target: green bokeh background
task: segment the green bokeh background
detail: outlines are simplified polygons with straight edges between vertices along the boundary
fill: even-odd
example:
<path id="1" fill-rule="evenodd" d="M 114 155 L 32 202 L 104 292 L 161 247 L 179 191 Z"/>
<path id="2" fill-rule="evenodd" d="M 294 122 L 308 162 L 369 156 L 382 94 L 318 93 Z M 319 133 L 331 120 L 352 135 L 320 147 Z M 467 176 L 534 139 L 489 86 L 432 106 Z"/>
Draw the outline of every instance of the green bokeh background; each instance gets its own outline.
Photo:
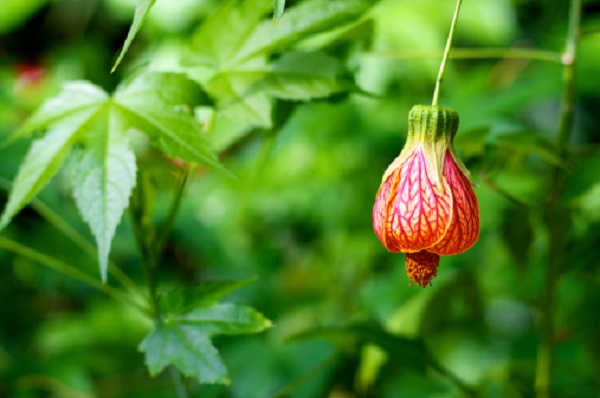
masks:
<path id="1" fill-rule="evenodd" d="M 563 217 L 566 240 L 555 305 L 556 339 L 553 389 L 557 397 L 597 397 L 600 389 L 600 150 L 599 110 L 600 102 L 600 1 L 584 1 L 583 32 L 577 66 L 575 117 L 571 142 L 574 148 L 568 163 L 561 162 L 553 147 L 559 120 L 562 66 L 557 63 L 523 59 L 451 59 L 442 88 L 440 105 L 454 107 L 462 117 L 455 147 L 474 177 L 481 210 L 481 233 L 478 243 L 465 254 L 443 258 L 432 288 L 410 287 L 404 269 L 404 255 L 387 253 L 372 232 L 371 210 L 383 171 L 402 148 L 411 105 L 429 102 L 455 2 L 451 0 L 382 0 L 371 10 L 369 22 L 358 25 L 350 44 L 330 50 L 344 59 L 364 93 L 300 104 L 281 128 L 254 131 L 221 154 L 221 159 L 239 178 L 200 170 L 193 177 L 169 241 L 159 280 L 164 287 L 215 279 L 243 279 L 257 275 L 258 281 L 231 296 L 230 300 L 251 304 L 276 323 L 273 330 L 257 335 L 215 339 L 233 380 L 230 386 L 208 386 L 186 381 L 191 397 L 458 397 L 464 394 L 449 376 L 411 349 L 423 344 L 441 367 L 486 397 L 534 397 L 533 383 L 539 334 L 539 305 L 549 254 L 545 217 Z M 0 397 L 175 397 L 170 371 L 150 379 L 137 346 L 151 325 L 143 317 L 87 287 L 25 259 L 0 250 Z M 0 136 L 7 136 L 66 80 L 87 79 L 110 90 L 130 71 L 147 64 L 163 69 L 173 65 L 197 26 L 220 5 L 218 0 L 159 0 L 116 74 L 108 73 L 126 36 L 135 6 L 135 0 L 0 0 Z M 457 48 L 533 48 L 562 52 L 567 23 L 568 2 L 560 0 L 465 0 L 454 40 Z M 94 273 L 98 264 L 45 222 L 33 209 L 27 207 L 3 234 Z M 153 151 L 138 160 L 154 181 L 156 223 L 162 223 L 176 182 L 177 168 Z M 69 173 L 64 170 L 39 197 L 91 240 L 68 192 Z M 111 259 L 142 285 L 144 281 L 129 219 L 125 216 L 115 237 Z M 27 149 L 28 141 L 0 149 L 0 180 L 6 189 Z M 542 210 L 557 166 L 569 169 L 559 214 L 548 215 Z M 375 338 L 377 327 L 407 340 L 385 344 Z M 278 103 L 275 117 L 284 113 L 289 104 Z M 359 330 L 348 325 L 370 325 Z"/>

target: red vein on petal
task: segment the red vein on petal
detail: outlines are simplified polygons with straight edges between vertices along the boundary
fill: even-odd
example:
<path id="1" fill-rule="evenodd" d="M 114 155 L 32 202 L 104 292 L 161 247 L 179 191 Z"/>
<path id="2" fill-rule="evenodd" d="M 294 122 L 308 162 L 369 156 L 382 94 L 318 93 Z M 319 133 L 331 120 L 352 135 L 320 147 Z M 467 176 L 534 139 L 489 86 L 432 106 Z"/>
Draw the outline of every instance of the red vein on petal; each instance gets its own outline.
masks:
<path id="1" fill-rule="evenodd" d="M 449 187 L 445 187 L 443 194 L 439 187 L 433 183 L 429 177 L 424 155 L 419 145 L 412 155 L 402 164 L 398 184 L 397 198 L 389 203 L 394 206 L 391 211 L 392 217 L 391 231 L 397 246 L 401 251 L 412 252 L 419 251 L 434 244 L 443 238 L 449 225 L 452 214 L 452 198 Z"/>
<path id="2" fill-rule="evenodd" d="M 442 255 L 448 255 L 462 253 L 474 245 L 478 238 L 480 224 L 477 198 L 473 190 L 471 183 L 458 168 L 448 150 L 445 155 L 444 170 L 444 175 L 449 184 L 453 200 L 453 216 L 450 225 L 444 238 L 436 244 L 427 250 Z"/>

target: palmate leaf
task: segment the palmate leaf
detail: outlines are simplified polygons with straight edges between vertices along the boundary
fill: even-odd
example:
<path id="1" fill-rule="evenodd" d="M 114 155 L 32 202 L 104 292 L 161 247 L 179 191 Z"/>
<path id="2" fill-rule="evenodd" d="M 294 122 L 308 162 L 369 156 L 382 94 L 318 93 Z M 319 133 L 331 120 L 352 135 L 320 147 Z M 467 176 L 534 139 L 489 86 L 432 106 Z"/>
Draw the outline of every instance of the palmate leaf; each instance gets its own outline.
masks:
<path id="1" fill-rule="evenodd" d="M 353 80 L 342 75 L 343 68 L 338 60 L 321 52 L 287 53 L 274 63 L 254 62 L 250 65 L 216 75 L 206 86 L 207 92 L 217 98 L 217 112 L 213 125 L 213 145 L 216 150 L 223 150 L 252 127 L 272 128 L 272 98 L 300 101 L 327 97 L 337 93 L 349 91 L 355 87 Z"/>
<path id="2" fill-rule="evenodd" d="M 0 219 L 0 230 L 6 227 L 15 215 L 19 211 L 35 196 L 56 173 L 67 157 L 72 147 L 84 132 L 88 122 L 93 121 L 105 106 L 108 96 L 99 88 L 87 82 L 73 82 L 66 85 L 59 95 L 43 104 L 40 108 L 24 125 L 20 130 L 8 139 L 8 143 L 20 138 L 29 136 L 38 130 L 47 128 L 46 135 L 34 141 L 21 165 L 5 208 Z"/>
<path id="3" fill-rule="evenodd" d="M 197 85 L 183 74 L 171 73 L 150 73 L 138 76 L 115 92 L 114 99 L 116 104 L 135 129 L 142 131 L 165 154 L 172 157 L 178 157 L 186 161 L 198 162 L 212 168 L 225 170 L 220 164 L 201 125 L 193 115 L 193 109 L 188 104 L 195 105 L 207 100 Z"/>
<path id="4" fill-rule="evenodd" d="M 146 356 L 146 363 L 151 374 L 155 375 L 170 365 L 174 365 L 185 375 L 194 378 L 203 383 L 228 383 L 227 370 L 210 338 L 216 335 L 226 335 L 256 333 L 264 330 L 272 326 L 271 322 L 260 313 L 248 306 L 217 302 L 226 294 L 250 282 L 250 281 L 224 281 L 205 284 L 192 288 L 180 289 L 164 294 L 159 298 L 158 305 L 161 314 L 161 318 L 154 330 L 150 332 L 138 347 Z"/>
<path id="5" fill-rule="evenodd" d="M 116 61 L 111 70 L 111 73 L 115 71 L 118 66 L 127 52 L 133 40 L 141 28 L 142 25 L 150 11 L 150 10 L 157 0 L 138 0 L 137 3 L 133 21 L 124 44 L 122 49 Z"/>
<path id="6" fill-rule="evenodd" d="M 97 243 L 101 275 L 105 281 L 110 247 L 116 228 L 129 201 L 130 194 L 135 184 L 136 167 L 134 154 L 129 147 L 128 132 L 134 129 L 146 134 L 153 143 L 168 156 L 179 157 L 186 161 L 201 163 L 209 167 L 222 169 L 211 149 L 202 127 L 189 110 L 206 100 L 197 84 L 181 74 L 142 73 L 121 85 L 112 97 L 97 87 L 87 82 L 70 83 L 54 98 L 46 102 L 8 141 L 28 136 L 37 131 L 46 130 L 45 135 L 33 141 L 15 179 L 7 204 L 0 218 L 0 229 L 6 227 L 17 212 L 21 209 L 37 194 L 59 169 L 71 151 L 72 147 L 77 143 L 78 151 L 74 163 L 75 174 L 72 179 L 75 200 L 84 220 L 89 224 Z"/>
<path id="7" fill-rule="evenodd" d="M 293 45 L 313 34 L 327 31 L 332 27 L 355 21 L 376 2 L 368 0 L 336 0 L 325 2 L 318 0 L 309 0 L 287 10 L 286 17 L 276 24 L 264 17 L 272 5 L 262 0 L 230 0 L 200 27 L 194 38 L 190 54 L 184 61 L 191 76 L 203 85 L 216 102 L 216 113 L 213 131 L 218 148 L 222 149 L 253 128 L 272 128 L 272 98 L 291 100 L 306 100 L 326 97 L 339 92 L 352 90 L 356 86 L 342 73 L 339 61 L 319 52 L 284 54 L 273 62 L 267 61 L 267 56 L 283 50 L 288 46 Z"/>
<path id="8" fill-rule="evenodd" d="M 136 182 L 136 168 L 135 155 L 129 147 L 127 132 L 127 122 L 119 112 L 110 112 L 106 110 L 107 114 L 97 120 L 97 124 L 89 127 L 85 150 L 80 151 L 75 161 L 74 167 L 75 171 L 73 180 L 74 196 L 77 206 L 83 218 L 90 227 L 97 243 L 102 280 L 106 280 L 110 247 L 116 228 L 119 223 L 123 213 L 129 203 L 129 198 Z"/>
<path id="9" fill-rule="evenodd" d="M 27 137 L 37 131 L 45 129 L 62 120 L 61 125 L 69 116 L 73 116 L 79 120 L 87 120 L 105 104 L 108 98 L 108 94 L 98 87 L 86 81 L 72 81 L 65 84 L 61 92 L 56 96 L 44 102 L 40 108 L 26 121 L 16 133 L 9 137 L 5 144 L 9 144 L 18 139 Z"/>
<path id="10" fill-rule="evenodd" d="M 245 60 L 261 54 L 267 54 L 298 42 L 312 34 L 322 32 L 345 23 L 354 22 L 376 2 L 369 0 L 332 0 L 325 2 L 321 0 L 310 0 L 301 3 L 297 6 L 288 9 L 285 19 L 274 25 L 269 21 L 264 21 L 256 27 L 236 54 L 231 63 L 239 64 Z"/>
<path id="11" fill-rule="evenodd" d="M 225 69 L 230 60 L 234 59 L 238 50 L 244 43 L 258 24 L 262 21 L 264 16 L 268 13 L 272 5 L 270 0 L 227 0 L 217 12 L 203 23 L 193 37 L 191 51 L 186 60 L 188 64 L 196 66 L 208 66 L 217 69 Z"/>

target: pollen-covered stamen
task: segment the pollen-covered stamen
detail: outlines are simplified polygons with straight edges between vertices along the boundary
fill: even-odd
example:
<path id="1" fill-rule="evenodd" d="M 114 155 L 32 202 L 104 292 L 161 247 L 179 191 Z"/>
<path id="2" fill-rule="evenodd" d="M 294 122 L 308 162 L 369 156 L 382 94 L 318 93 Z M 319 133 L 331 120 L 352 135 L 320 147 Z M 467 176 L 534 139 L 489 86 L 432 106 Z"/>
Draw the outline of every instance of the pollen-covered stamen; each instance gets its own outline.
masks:
<path id="1" fill-rule="evenodd" d="M 437 275 L 437 267 L 439 266 L 440 256 L 434 253 L 429 252 L 425 250 L 413 253 L 407 253 L 406 258 L 406 269 L 409 278 L 420 286 L 425 287 L 431 284 L 431 280 Z"/>

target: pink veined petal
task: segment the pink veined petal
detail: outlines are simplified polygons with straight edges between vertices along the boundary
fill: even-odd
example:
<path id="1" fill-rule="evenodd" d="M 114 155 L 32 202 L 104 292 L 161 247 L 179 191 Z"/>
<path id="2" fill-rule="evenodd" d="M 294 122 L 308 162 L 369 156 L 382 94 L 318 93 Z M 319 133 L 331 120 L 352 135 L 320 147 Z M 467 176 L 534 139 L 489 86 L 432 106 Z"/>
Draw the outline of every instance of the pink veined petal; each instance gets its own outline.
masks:
<path id="1" fill-rule="evenodd" d="M 387 243 L 387 233 L 386 233 L 388 226 L 386 222 L 388 210 L 388 201 L 393 192 L 396 188 L 397 184 L 397 177 L 398 173 L 394 172 L 382 183 L 376 196 L 372 217 L 373 227 L 376 234 L 384 246 L 390 251 L 399 251 L 397 250 L 392 250 Z"/>
<path id="2" fill-rule="evenodd" d="M 442 179 L 444 186 L 444 193 L 429 177 L 423 152 L 419 144 L 397 171 L 393 172 L 382 185 L 377 196 L 373 213 L 373 221 L 375 232 L 387 249 L 393 252 L 417 252 L 433 245 L 444 237 L 449 226 L 452 216 L 452 196 L 446 182 Z"/>
<path id="3" fill-rule="evenodd" d="M 472 247 L 478 238 L 480 225 L 478 201 L 473 189 L 471 183 L 458 167 L 455 163 L 449 151 L 447 151 L 445 156 L 444 169 L 444 177 L 448 181 L 453 199 L 453 216 L 449 227 L 446 234 L 443 239 L 426 250 L 442 255 L 449 255 L 461 253 Z"/>

